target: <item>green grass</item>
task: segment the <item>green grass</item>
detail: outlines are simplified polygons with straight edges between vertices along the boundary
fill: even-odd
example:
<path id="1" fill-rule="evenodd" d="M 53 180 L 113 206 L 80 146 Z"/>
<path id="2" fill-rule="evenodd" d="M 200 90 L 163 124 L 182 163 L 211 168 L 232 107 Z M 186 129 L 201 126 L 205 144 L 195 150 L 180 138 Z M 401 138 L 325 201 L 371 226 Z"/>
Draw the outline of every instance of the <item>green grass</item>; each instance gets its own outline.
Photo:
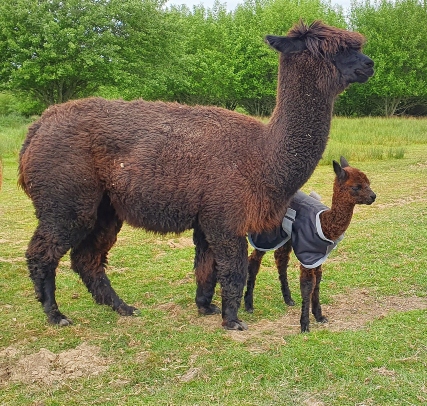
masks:
<path id="1" fill-rule="evenodd" d="M 351 161 L 367 161 L 387 159 L 400 159 L 404 158 L 408 145 L 423 145 L 427 144 L 427 120 L 423 119 L 379 118 L 344 118 L 340 117 L 333 120 L 331 129 L 330 138 L 327 148 L 320 163 L 329 165 L 338 156 L 342 155 Z"/>
<path id="2" fill-rule="evenodd" d="M 0 157 L 11 154 L 16 154 L 19 150 L 25 137 L 28 126 L 32 120 L 18 115 L 0 115 Z"/>
<path id="3" fill-rule="evenodd" d="M 107 307 L 96 305 L 80 280 L 69 268 L 68 255 L 62 260 L 57 273 L 57 300 L 62 311 L 75 322 L 71 327 L 61 328 L 48 325 L 40 305 L 35 299 L 24 258 L 25 250 L 36 224 L 31 202 L 16 185 L 17 167 L 16 145 L 21 144 L 26 122 L 22 122 L 12 149 L 3 154 L 4 178 L 0 201 L 0 404 L 13 406 L 100 405 L 315 405 L 319 406 L 382 405 L 423 405 L 427 403 L 427 311 L 410 303 L 427 303 L 426 293 L 427 279 L 427 149 L 426 120 L 334 119 L 331 143 L 337 138 L 349 151 L 335 153 L 331 159 L 338 159 L 341 154 L 367 174 L 378 197 L 372 206 L 357 207 L 345 239 L 325 264 L 320 298 L 329 311 L 330 324 L 319 326 L 313 320 L 310 334 L 299 334 L 300 299 L 297 262 L 292 258 L 289 277 L 296 308 L 290 309 L 283 305 L 272 253 L 265 256 L 255 291 L 255 312 L 250 315 L 241 310 L 240 315 L 249 325 L 248 332 L 230 333 L 220 327 L 220 317 L 198 317 L 194 303 L 195 287 L 192 269 L 194 249 L 189 242 L 192 234 L 157 236 L 125 226 L 109 256 L 108 274 L 116 290 L 125 301 L 141 309 L 140 317 L 122 318 Z M 27 356 L 36 354 L 44 348 L 60 356 L 82 344 L 87 344 L 97 348 L 107 370 L 92 375 L 83 370 L 81 376 L 71 379 L 72 370 L 59 368 L 57 359 L 58 379 L 46 384 L 35 376 L 27 382 L 10 380 L 10 374 Z M 332 165 L 319 165 L 303 190 L 316 190 L 330 204 L 333 175 Z M 372 148 L 403 148 L 406 152 L 398 159 L 385 154 L 375 157 L 352 155 L 375 138 Z M 400 311 L 382 307 L 380 313 L 363 303 L 367 297 L 374 303 L 407 303 Z M 347 304 L 338 298 L 344 294 L 359 300 Z M 354 328 L 335 328 L 339 322 L 353 322 Z M 355 322 L 361 316 L 365 317 L 364 322 Z"/>

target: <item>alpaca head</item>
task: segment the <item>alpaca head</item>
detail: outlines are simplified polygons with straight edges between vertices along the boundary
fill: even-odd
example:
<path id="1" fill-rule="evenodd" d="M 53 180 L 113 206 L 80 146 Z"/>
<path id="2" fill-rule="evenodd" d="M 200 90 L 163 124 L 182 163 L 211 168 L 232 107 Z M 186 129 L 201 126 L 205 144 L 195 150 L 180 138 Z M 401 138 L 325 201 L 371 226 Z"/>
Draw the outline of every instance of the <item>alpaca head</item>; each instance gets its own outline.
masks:
<path id="1" fill-rule="evenodd" d="M 270 46 L 289 58 L 302 58 L 302 57 L 314 59 L 309 63 L 305 63 L 309 68 L 319 66 L 326 62 L 327 68 L 322 70 L 323 75 L 327 70 L 327 75 L 323 80 L 328 82 L 327 86 L 331 85 L 331 80 L 337 84 L 338 93 L 344 90 L 350 84 L 355 82 L 364 83 L 372 76 L 374 72 L 373 68 L 374 62 L 360 51 L 366 39 L 360 33 L 347 31 L 339 28 L 328 26 L 319 21 L 315 21 L 309 27 L 301 21 L 288 32 L 287 36 L 276 36 L 270 35 L 266 36 L 266 41 Z"/>
<path id="2" fill-rule="evenodd" d="M 334 195 L 342 201 L 344 200 L 351 204 L 363 204 L 370 205 L 376 200 L 376 194 L 371 189 L 369 180 L 365 174 L 356 168 L 350 166 L 345 158 L 341 156 L 340 163 L 333 161 L 333 166 L 336 176 L 334 187 Z"/>

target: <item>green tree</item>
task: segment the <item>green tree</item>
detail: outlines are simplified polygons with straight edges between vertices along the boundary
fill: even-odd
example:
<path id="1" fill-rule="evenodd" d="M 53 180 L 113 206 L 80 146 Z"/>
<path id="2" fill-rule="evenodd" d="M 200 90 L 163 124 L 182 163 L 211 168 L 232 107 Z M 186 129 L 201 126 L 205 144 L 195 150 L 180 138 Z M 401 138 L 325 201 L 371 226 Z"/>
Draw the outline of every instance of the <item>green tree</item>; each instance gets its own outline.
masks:
<path id="1" fill-rule="evenodd" d="M 174 8 L 170 11 L 180 12 L 180 30 L 176 30 L 180 39 L 178 44 L 174 44 L 174 49 L 178 53 L 171 59 L 172 63 L 168 72 L 170 93 L 174 100 L 191 104 L 209 104 L 218 105 L 234 109 L 236 98 L 234 92 L 237 86 L 236 77 L 234 73 L 232 61 L 233 57 L 234 39 L 231 34 L 232 14 L 217 1 L 211 9 L 200 6 L 193 7 L 192 11 L 186 7 Z"/>
<path id="2" fill-rule="evenodd" d="M 120 34 L 118 39 L 119 49 L 116 55 L 119 61 L 119 69 L 114 86 L 118 89 L 120 96 L 126 99 L 133 99 L 141 97 L 148 100 L 158 99 L 167 100 L 173 99 L 173 92 L 170 85 L 180 82 L 180 60 L 183 55 L 182 45 L 185 35 L 183 24 L 182 10 L 174 8 L 170 10 L 164 7 L 166 0 L 114 0 L 117 19 L 120 23 Z"/>
<path id="3" fill-rule="evenodd" d="M 363 3 L 353 2 L 351 13 L 351 27 L 361 32 L 367 37 L 368 41 L 364 50 L 375 62 L 376 75 L 363 87 L 355 87 L 348 90 L 347 95 L 351 100 L 359 102 L 363 107 L 362 114 L 376 114 L 388 116 L 405 113 L 408 109 L 418 104 L 427 103 L 427 83 L 426 79 L 427 65 L 427 2 L 417 0 L 382 0 L 373 4 L 369 0 Z"/>
<path id="4" fill-rule="evenodd" d="M 3 0 L 0 4 L 0 52 L 2 56 L 0 63 L 1 85 L 7 89 L 29 93 L 46 105 L 63 102 L 69 99 L 90 94 L 100 85 L 113 80 L 118 61 L 114 58 L 118 47 L 116 39 L 121 27 L 114 14 L 114 3 L 107 0 Z"/>

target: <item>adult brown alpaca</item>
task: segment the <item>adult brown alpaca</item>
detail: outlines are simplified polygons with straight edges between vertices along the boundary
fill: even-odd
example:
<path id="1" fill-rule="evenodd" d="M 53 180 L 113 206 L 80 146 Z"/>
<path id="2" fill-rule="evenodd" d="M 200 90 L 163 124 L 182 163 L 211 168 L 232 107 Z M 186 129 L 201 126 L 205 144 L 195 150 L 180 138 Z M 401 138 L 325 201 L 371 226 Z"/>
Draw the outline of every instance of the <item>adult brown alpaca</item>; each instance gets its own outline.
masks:
<path id="1" fill-rule="evenodd" d="M 280 52 L 279 90 L 276 110 L 267 126 L 252 118 L 219 108 L 181 105 L 176 103 L 148 102 L 141 100 L 130 102 L 90 98 L 51 107 L 31 126 L 20 153 L 19 182 L 33 202 L 39 222 L 26 252 L 30 276 L 34 283 L 36 294 L 51 324 L 68 325 L 71 321 L 59 311 L 55 297 L 55 270 L 61 257 L 71 248 L 71 266 L 81 277 L 97 303 L 109 305 L 123 315 L 132 315 L 136 309 L 122 301 L 111 286 L 105 272 L 108 254 L 124 221 L 157 233 L 180 232 L 194 227 L 199 254 L 197 264 L 214 259 L 217 276 L 222 288 L 222 325 L 229 329 L 246 329 L 246 325 L 237 316 L 247 275 L 247 231 L 257 232 L 274 227 L 284 215 L 288 200 L 310 176 L 321 156 L 327 142 L 334 98 L 352 82 L 365 82 L 373 73 L 373 61 L 360 52 L 364 39 L 362 35 L 314 22 L 310 28 L 301 23 L 292 29 L 287 37 L 267 36 L 268 43 Z M 198 282 L 203 273 L 198 265 Z"/>
<path id="2" fill-rule="evenodd" d="M 336 176 L 333 188 L 332 206 L 329 210 L 322 211 L 319 215 L 321 227 L 324 235 L 328 240 L 337 241 L 347 229 L 351 221 L 355 205 L 360 204 L 371 205 L 375 200 L 377 195 L 371 190 L 369 180 L 363 172 L 349 165 L 342 156 L 339 164 L 334 160 L 333 165 Z M 327 318 L 323 316 L 319 299 L 319 287 L 322 277 L 322 265 L 314 267 L 306 267 L 300 263 L 300 287 L 302 300 L 301 323 L 301 332 L 309 332 L 309 311 L 311 302 L 313 315 L 318 322 L 327 322 Z M 278 269 L 282 292 L 285 303 L 289 305 L 294 305 L 288 284 L 287 273 L 287 268 L 295 239 L 292 239 L 274 251 L 275 262 Z M 245 307 L 248 312 L 253 312 L 253 293 L 256 279 L 265 251 L 254 250 L 249 258 L 247 289 L 245 293 Z"/>

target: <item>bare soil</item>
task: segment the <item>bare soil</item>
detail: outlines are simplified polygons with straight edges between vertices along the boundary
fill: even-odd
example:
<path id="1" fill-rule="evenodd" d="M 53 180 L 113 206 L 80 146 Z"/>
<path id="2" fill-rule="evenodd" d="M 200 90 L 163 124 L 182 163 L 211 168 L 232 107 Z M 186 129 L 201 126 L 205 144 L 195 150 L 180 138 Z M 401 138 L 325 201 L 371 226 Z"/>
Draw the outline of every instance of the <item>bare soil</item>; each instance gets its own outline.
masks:
<path id="1" fill-rule="evenodd" d="M 39 383 L 46 385 L 71 379 L 93 376 L 103 373 L 108 369 L 109 360 L 98 355 L 100 348 L 83 343 L 74 349 L 61 352 L 56 354 L 44 348 L 33 354 L 24 355 L 16 359 L 20 351 L 13 347 L 8 347 L 0 351 L 0 388 L 9 382 L 17 382 L 27 384 Z"/>

